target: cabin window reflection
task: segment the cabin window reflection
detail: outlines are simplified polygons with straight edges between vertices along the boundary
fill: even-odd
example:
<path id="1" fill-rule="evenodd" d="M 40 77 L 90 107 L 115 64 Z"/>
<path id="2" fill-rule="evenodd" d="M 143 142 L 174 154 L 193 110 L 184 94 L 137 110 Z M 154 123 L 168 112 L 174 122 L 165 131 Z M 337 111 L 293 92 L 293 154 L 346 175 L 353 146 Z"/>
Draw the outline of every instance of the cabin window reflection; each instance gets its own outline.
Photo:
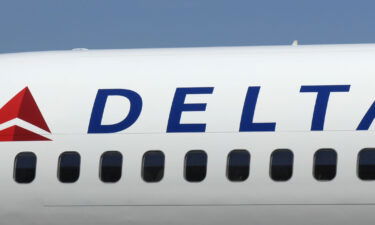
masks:
<path id="1" fill-rule="evenodd" d="M 244 150 L 233 150 L 228 154 L 227 176 L 230 181 L 235 181 L 237 182 L 244 181 L 248 178 L 249 174 L 250 162 L 250 155 L 248 151 Z"/>
<path id="2" fill-rule="evenodd" d="M 122 168 L 123 158 L 121 153 L 116 151 L 108 151 L 104 153 L 103 153 L 101 157 L 100 174 L 100 179 L 104 182 L 109 183 L 113 183 L 119 181 L 121 177 L 122 173 Z"/>
<path id="3" fill-rule="evenodd" d="M 64 183 L 73 183 L 77 181 L 79 177 L 80 173 L 80 166 L 81 160 L 80 155 L 76 152 L 65 152 L 60 155 L 59 159 L 59 163 L 58 176 L 59 180 Z"/>
<path id="4" fill-rule="evenodd" d="M 358 177 L 363 180 L 375 180 L 375 149 L 371 148 L 373 149 L 364 149 L 359 152 L 358 157 L 358 168 L 357 174 L 358 172 Z"/>
<path id="5" fill-rule="evenodd" d="M 271 163 L 270 174 L 271 178 L 275 181 L 285 181 L 289 180 L 292 176 L 293 172 L 293 163 L 294 157 L 293 152 L 287 149 L 278 149 L 273 152 L 271 156 Z"/>
<path id="6" fill-rule="evenodd" d="M 30 183 L 35 179 L 36 169 L 36 163 L 37 159 L 35 154 L 31 152 L 21 152 L 16 156 L 14 166 L 14 178 L 17 183 Z"/>
<path id="7" fill-rule="evenodd" d="M 184 175 L 186 180 L 190 182 L 200 182 L 204 180 L 206 176 L 207 164 L 207 155 L 204 151 L 200 150 L 192 150 L 194 151 L 190 151 L 186 154 L 185 161 L 185 170 Z"/>
<path id="8" fill-rule="evenodd" d="M 314 158 L 314 178 L 320 181 L 329 181 L 335 178 L 336 174 L 337 162 L 337 154 L 335 150 L 331 149 L 321 149 L 316 152 Z"/>
<path id="9" fill-rule="evenodd" d="M 143 159 L 143 163 L 142 176 L 145 182 L 157 182 L 161 181 L 164 175 L 164 169 L 165 157 L 162 151 L 149 151 L 144 154 Z"/>

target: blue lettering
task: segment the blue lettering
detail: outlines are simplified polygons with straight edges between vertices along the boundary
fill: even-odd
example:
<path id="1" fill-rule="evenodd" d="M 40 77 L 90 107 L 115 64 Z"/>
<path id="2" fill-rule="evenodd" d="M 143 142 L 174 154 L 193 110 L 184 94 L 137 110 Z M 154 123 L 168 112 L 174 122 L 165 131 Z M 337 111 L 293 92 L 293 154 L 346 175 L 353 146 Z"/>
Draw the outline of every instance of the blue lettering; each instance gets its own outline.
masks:
<path id="1" fill-rule="evenodd" d="M 253 122 L 254 118 L 257 101 L 260 89 L 260 87 L 248 87 L 248 89 L 243 108 L 239 131 L 242 132 L 255 132 L 259 131 L 262 132 L 266 132 L 275 131 L 276 123 L 255 123 Z"/>
<path id="2" fill-rule="evenodd" d="M 206 103 L 194 104 L 184 104 L 186 95 L 191 94 L 212 94 L 214 87 L 200 87 L 198 88 L 177 88 L 174 97 L 170 112 L 167 130 L 168 133 L 177 132 L 205 132 L 206 124 L 180 124 L 181 116 L 182 116 L 182 112 L 187 111 L 206 111 Z"/>
<path id="3" fill-rule="evenodd" d="M 133 91 L 125 89 L 100 89 L 97 94 L 93 108 L 92 112 L 89 126 L 88 133 L 113 133 L 121 131 L 131 126 L 138 118 L 141 112 L 142 108 L 142 99 L 140 95 Z M 128 99 L 130 103 L 130 109 L 128 114 L 126 118 L 122 121 L 116 124 L 108 125 L 102 125 L 102 119 L 107 99 L 110 96 L 120 96 L 124 97 Z"/>
<path id="4" fill-rule="evenodd" d="M 374 102 L 362 120 L 359 125 L 357 129 L 358 130 L 368 130 L 373 122 L 375 118 L 375 102 Z"/>
<path id="5" fill-rule="evenodd" d="M 324 124 L 329 98 L 331 92 L 349 92 L 350 88 L 350 85 L 322 85 L 318 86 L 301 86 L 300 92 L 317 92 L 317 96 L 313 115 L 311 130 L 314 131 L 322 131 L 324 128 Z"/>

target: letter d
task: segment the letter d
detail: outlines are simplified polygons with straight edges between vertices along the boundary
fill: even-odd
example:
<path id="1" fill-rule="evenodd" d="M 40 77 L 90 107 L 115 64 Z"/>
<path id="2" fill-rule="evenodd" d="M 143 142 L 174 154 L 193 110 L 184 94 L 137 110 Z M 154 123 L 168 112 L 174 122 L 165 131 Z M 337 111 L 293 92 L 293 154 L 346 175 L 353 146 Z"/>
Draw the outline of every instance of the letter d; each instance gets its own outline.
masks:
<path id="1" fill-rule="evenodd" d="M 142 108 L 142 100 L 141 96 L 137 93 L 133 91 L 125 89 L 99 89 L 94 103 L 89 125 L 88 133 L 113 133 L 121 131 L 126 129 L 136 122 L 141 112 Z M 130 109 L 128 114 L 126 118 L 120 122 L 115 124 L 107 125 L 102 125 L 102 120 L 105 107 L 108 96 L 120 96 L 124 97 L 128 99 L 130 103 Z"/>

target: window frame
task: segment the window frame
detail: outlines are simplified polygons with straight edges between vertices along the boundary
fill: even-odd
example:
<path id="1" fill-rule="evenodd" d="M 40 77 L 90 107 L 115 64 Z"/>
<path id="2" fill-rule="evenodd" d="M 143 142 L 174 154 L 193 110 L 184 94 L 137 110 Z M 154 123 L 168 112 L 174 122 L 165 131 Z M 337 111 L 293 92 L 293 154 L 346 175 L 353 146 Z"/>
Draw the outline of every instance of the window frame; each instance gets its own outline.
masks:
<path id="1" fill-rule="evenodd" d="M 26 152 L 20 152 L 14 157 L 13 172 L 13 180 L 18 184 L 24 185 L 33 183 L 35 181 L 37 173 L 37 164 L 38 160 L 36 154 L 34 152 L 28 151 L 24 151 Z M 18 182 L 16 178 L 17 172 L 16 173 L 17 167 L 17 163 L 18 157 L 22 154 L 32 154 L 35 158 L 35 164 L 34 175 L 33 179 L 29 182 Z"/>
<path id="2" fill-rule="evenodd" d="M 206 151 L 199 149 L 195 149 L 197 150 L 189 150 L 189 151 L 185 153 L 184 159 L 183 176 L 185 180 L 186 181 L 190 183 L 199 183 L 204 182 L 207 177 L 208 167 L 208 155 Z M 205 170 L 205 174 L 202 180 L 198 181 L 192 181 L 188 180 L 186 175 L 187 161 L 188 154 L 192 152 L 199 152 L 204 153 L 206 157 Z"/>
<path id="3" fill-rule="evenodd" d="M 141 172 L 141 177 L 144 182 L 149 183 L 157 183 L 161 182 L 164 178 L 166 167 L 165 169 L 166 162 L 165 164 L 166 158 L 164 152 L 160 150 L 148 150 L 150 151 L 146 151 L 143 155 L 142 157 Z M 160 179 L 155 181 L 149 181 L 145 180 L 144 176 L 145 164 L 144 166 L 145 160 L 145 156 L 149 153 L 151 152 L 158 152 L 162 153 L 164 159 L 163 162 L 163 171 L 162 175 Z"/>
<path id="4" fill-rule="evenodd" d="M 269 177 L 270 177 L 272 181 L 277 182 L 286 182 L 290 181 L 293 177 L 294 173 L 294 153 L 291 149 L 285 148 L 281 148 L 273 150 L 270 156 L 269 171 Z M 273 179 L 272 173 L 272 169 L 273 163 L 272 165 L 273 158 L 273 154 L 277 151 L 288 151 L 292 153 L 292 169 L 291 174 L 289 178 L 284 180 L 277 180 Z"/>
<path id="5" fill-rule="evenodd" d="M 250 151 L 249 151 L 245 149 L 232 149 L 227 155 L 226 175 L 227 178 L 230 182 L 239 183 L 247 181 L 250 177 L 251 165 L 251 155 Z M 239 152 L 243 151 L 248 153 L 249 156 L 247 177 L 243 180 L 231 180 L 229 177 L 229 170 L 230 156 L 233 152 L 237 152 L 235 151 Z"/>
<path id="6" fill-rule="evenodd" d="M 337 176 L 338 168 L 338 155 L 336 150 L 332 148 L 321 148 L 317 150 L 316 150 L 314 154 L 313 161 L 313 163 L 312 174 L 315 180 L 319 182 L 329 182 L 335 180 Z M 325 151 L 323 150 L 328 150 L 332 151 L 336 154 L 335 167 L 335 174 L 333 178 L 329 180 L 321 180 L 317 179 L 315 175 L 316 161 L 316 156 L 319 151 Z"/>
<path id="7" fill-rule="evenodd" d="M 106 151 L 102 153 L 100 157 L 99 170 L 99 179 L 104 183 L 116 183 L 120 181 L 123 175 L 123 164 L 124 158 L 121 152 L 119 151 L 112 150 L 110 151 Z M 104 181 L 102 177 L 103 161 L 103 156 L 108 153 L 116 153 L 120 155 L 121 156 L 120 177 L 115 181 Z"/>
<path id="8" fill-rule="evenodd" d="M 60 153 L 58 160 L 58 163 L 57 168 L 58 166 L 57 173 L 57 177 L 60 183 L 67 184 L 73 184 L 78 182 L 81 175 L 81 156 L 79 152 L 75 151 L 67 151 Z M 61 161 L 61 157 L 65 154 L 67 154 L 68 153 L 74 153 L 78 155 L 79 157 L 79 164 L 78 168 L 79 168 L 78 172 L 78 176 L 76 180 L 72 182 L 63 182 L 60 178 Z"/>
<path id="9" fill-rule="evenodd" d="M 375 178 L 373 179 L 363 179 L 361 178 L 359 173 L 360 159 L 360 154 L 364 151 L 369 150 L 373 150 L 375 153 L 375 148 L 371 147 L 366 147 L 368 148 L 364 148 L 359 151 L 357 155 L 357 159 L 356 172 L 357 177 L 360 181 L 367 182 L 375 182 Z M 375 162 L 374 165 L 375 167 Z"/>

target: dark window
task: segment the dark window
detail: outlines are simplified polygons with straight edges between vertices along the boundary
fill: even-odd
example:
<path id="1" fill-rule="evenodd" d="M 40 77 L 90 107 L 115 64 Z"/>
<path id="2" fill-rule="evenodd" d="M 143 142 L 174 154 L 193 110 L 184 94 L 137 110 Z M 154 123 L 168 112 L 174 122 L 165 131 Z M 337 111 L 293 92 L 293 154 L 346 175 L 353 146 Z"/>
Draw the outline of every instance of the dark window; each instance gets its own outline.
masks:
<path id="1" fill-rule="evenodd" d="M 194 182 L 199 182 L 204 180 L 206 176 L 207 164 L 207 155 L 204 151 L 198 150 L 192 150 L 194 151 L 190 151 L 186 154 L 185 161 L 185 178 L 187 181 Z"/>
<path id="2" fill-rule="evenodd" d="M 271 170 L 270 175 L 271 173 L 271 178 L 276 181 L 285 181 L 289 180 L 292 176 L 293 170 L 293 158 L 294 158 L 293 154 L 290 150 L 286 149 L 280 149 L 274 151 L 271 156 Z"/>
<path id="3" fill-rule="evenodd" d="M 122 170 L 122 163 L 123 159 L 121 153 L 116 151 L 109 151 L 104 153 L 103 153 L 101 157 L 101 164 L 100 177 L 103 182 L 116 182 L 121 178 Z"/>
<path id="4" fill-rule="evenodd" d="M 232 181 L 243 181 L 247 179 L 249 175 L 250 159 L 250 155 L 248 151 L 244 150 L 232 150 L 228 156 L 228 160 L 227 173 L 228 179 Z"/>
<path id="5" fill-rule="evenodd" d="M 336 175 L 337 161 L 337 153 L 332 149 L 321 149 L 316 152 L 314 158 L 314 176 L 317 180 L 328 181 L 334 179 Z"/>
<path id="6" fill-rule="evenodd" d="M 359 152 L 358 159 L 358 175 L 360 179 L 365 180 L 375 180 L 375 149 L 363 149 L 363 150 Z"/>
<path id="7" fill-rule="evenodd" d="M 64 183 L 72 183 L 77 181 L 79 177 L 80 173 L 80 155 L 76 152 L 65 152 L 60 155 L 59 159 L 59 163 L 58 176 L 59 180 Z"/>
<path id="8" fill-rule="evenodd" d="M 36 172 L 36 163 L 37 159 L 35 154 L 31 152 L 22 152 L 17 155 L 15 159 L 14 178 L 16 182 L 21 183 L 30 183 L 34 180 Z"/>
<path id="9" fill-rule="evenodd" d="M 164 166 L 165 158 L 164 154 L 160 151 L 149 151 L 144 154 L 143 159 L 143 167 L 142 174 L 144 181 L 149 182 L 158 182 L 163 178 L 164 172 Z"/>

